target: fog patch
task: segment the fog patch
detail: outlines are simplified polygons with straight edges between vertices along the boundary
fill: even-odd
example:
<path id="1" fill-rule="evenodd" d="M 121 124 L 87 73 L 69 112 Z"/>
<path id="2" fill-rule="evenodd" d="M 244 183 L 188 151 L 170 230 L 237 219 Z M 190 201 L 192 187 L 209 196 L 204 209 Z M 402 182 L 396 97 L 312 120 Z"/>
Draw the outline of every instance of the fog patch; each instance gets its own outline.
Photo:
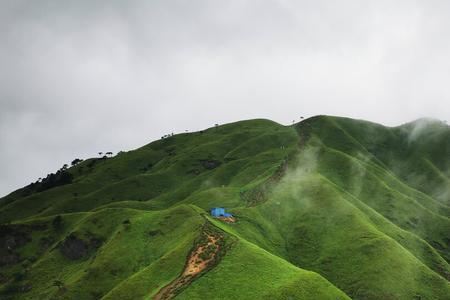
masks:
<path id="1" fill-rule="evenodd" d="M 349 186 L 352 193 L 356 198 L 359 198 L 362 192 L 366 178 L 368 176 L 367 171 L 367 165 L 371 162 L 372 158 L 359 152 L 355 155 L 355 159 L 350 160 L 352 161 L 350 170 L 352 179 Z"/>
<path id="2" fill-rule="evenodd" d="M 298 182 L 303 180 L 308 177 L 313 173 L 317 171 L 318 164 L 319 148 L 314 146 L 310 146 L 303 149 L 296 157 L 293 164 L 294 168 L 288 168 L 285 176 L 284 177 L 283 182 Z"/>
<path id="3" fill-rule="evenodd" d="M 317 181 L 313 179 L 314 174 L 317 173 L 319 151 L 318 147 L 309 146 L 304 148 L 295 158 L 291 164 L 292 167 L 288 167 L 286 172 L 281 181 L 274 190 L 273 193 L 277 205 L 282 205 L 287 202 L 282 200 L 289 198 L 297 200 L 295 204 L 303 207 L 309 206 L 310 200 L 306 197 L 304 192 L 306 187 L 311 187 L 311 185 L 317 184 Z"/>
<path id="4" fill-rule="evenodd" d="M 446 182 L 435 190 L 431 196 L 432 196 L 439 201 L 445 205 L 449 206 L 450 204 L 450 179 L 447 178 Z"/>
<path id="5" fill-rule="evenodd" d="M 408 124 L 409 128 L 407 129 L 409 130 L 408 137 L 408 143 L 411 143 L 416 141 L 423 137 L 435 132 L 438 130 L 443 128 L 443 127 L 447 125 L 443 122 L 436 119 L 430 118 L 422 118 Z"/>

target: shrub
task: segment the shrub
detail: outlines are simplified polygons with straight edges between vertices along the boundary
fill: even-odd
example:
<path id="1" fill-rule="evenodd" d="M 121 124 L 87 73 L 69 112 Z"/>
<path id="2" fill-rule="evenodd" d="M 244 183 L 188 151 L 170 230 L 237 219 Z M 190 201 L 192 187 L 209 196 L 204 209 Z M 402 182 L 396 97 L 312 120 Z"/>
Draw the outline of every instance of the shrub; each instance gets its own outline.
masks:
<path id="1" fill-rule="evenodd" d="M 62 217 L 59 215 L 57 215 L 52 221 L 52 227 L 56 230 L 58 231 L 62 229 L 63 225 L 62 222 Z"/>

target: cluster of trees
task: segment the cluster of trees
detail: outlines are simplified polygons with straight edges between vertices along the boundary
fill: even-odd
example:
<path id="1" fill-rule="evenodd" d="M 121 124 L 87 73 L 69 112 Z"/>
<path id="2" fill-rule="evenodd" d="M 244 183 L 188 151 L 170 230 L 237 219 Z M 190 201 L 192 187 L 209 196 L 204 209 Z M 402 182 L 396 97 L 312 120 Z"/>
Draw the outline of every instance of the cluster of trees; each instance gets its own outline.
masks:
<path id="1" fill-rule="evenodd" d="M 58 186 L 67 184 L 71 183 L 73 179 L 73 175 L 69 172 L 67 170 L 69 165 L 65 164 L 64 164 L 62 168 L 59 169 L 56 173 L 52 173 L 48 174 L 45 178 L 40 178 L 35 182 L 30 185 L 31 188 L 39 192 Z"/>
<path id="2" fill-rule="evenodd" d="M 169 137 L 174 136 L 174 133 L 169 133 L 171 134 L 166 134 L 162 136 L 161 135 L 161 139 L 164 139 Z M 219 126 L 219 124 L 217 123 L 215 124 L 214 125 L 214 126 L 216 129 L 217 130 Z M 186 133 L 190 132 L 188 131 L 190 130 L 185 130 Z M 200 133 L 202 133 L 205 131 L 200 131 Z M 99 154 L 101 155 L 100 152 Z"/>
<path id="3" fill-rule="evenodd" d="M 31 192 L 35 191 L 40 192 L 54 187 L 71 183 L 73 179 L 73 175 L 68 171 L 69 165 L 65 163 L 56 173 L 52 173 L 48 174 L 45 178 L 40 178 L 35 182 L 31 183 L 24 191 L 25 194 L 29 194 Z M 82 160 L 84 159 L 76 158 L 71 161 L 71 166 L 75 166 L 84 161 Z M 113 152 L 109 151 L 104 153 L 106 154 L 103 157 L 103 152 L 97 152 L 103 158 L 107 158 L 112 156 Z"/>
<path id="4" fill-rule="evenodd" d="M 109 151 L 107 152 L 103 152 L 99 151 L 98 154 L 101 158 L 106 158 L 111 157 L 113 156 L 113 152 Z M 71 166 L 74 166 L 82 162 L 84 160 L 82 159 L 76 158 L 71 162 Z M 66 164 L 62 166 L 64 167 L 62 168 L 67 169 L 68 167 L 68 165 Z"/>
<path id="5" fill-rule="evenodd" d="M 98 152 L 99 156 L 103 158 L 111 157 L 113 154 L 113 152 L 107 151 L 109 152 Z M 104 153 L 104 155 L 102 154 Z"/>
<path id="6" fill-rule="evenodd" d="M 74 166 L 78 164 L 84 160 L 82 159 L 77 158 L 75 159 L 71 162 L 71 166 Z"/>
<path id="7" fill-rule="evenodd" d="M 162 136 L 161 139 L 167 138 L 172 136 L 175 134 L 173 133 L 169 134 L 167 134 Z"/>

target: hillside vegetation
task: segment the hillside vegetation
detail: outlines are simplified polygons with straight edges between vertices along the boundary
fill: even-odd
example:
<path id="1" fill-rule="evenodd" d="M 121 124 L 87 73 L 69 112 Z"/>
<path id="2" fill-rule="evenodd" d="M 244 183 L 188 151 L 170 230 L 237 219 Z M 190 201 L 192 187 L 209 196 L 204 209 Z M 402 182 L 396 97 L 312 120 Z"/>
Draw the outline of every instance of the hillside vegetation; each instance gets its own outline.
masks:
<path id="1" fill-rule="evenodd" d="M 326 116 L 317 116 L 288 127 L 263 119 L 243 121 L 207 129 L 199 132 L 173 135 L 128 152 L 121 152 L 113 157 L 87 159 L 29 186 L 20 189 L 0 199 L 0 299 L 338 299 L 450 299 L 450 127 L 438 121 L 423 119 L 396 127 L 388 127 L 360 120 Z M 211 217 L 208 211 L 213 207 L 224 207 L 235 216 L 236 222 L 230 223 Z M 186 275 L 189 258 L 199 256 L 206 266 L 196 275 Z"/>

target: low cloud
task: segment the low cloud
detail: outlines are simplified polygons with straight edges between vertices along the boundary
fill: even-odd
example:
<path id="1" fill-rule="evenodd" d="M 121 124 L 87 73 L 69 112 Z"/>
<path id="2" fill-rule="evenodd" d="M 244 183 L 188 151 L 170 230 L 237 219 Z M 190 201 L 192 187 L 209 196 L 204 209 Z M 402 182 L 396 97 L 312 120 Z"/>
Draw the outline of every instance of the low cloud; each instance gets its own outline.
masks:
<path id="1" fill-rule="evenodd" d="M 408 124 L 408 142 L 411 143 L 421 138 L 440 131 L 446 127 L 445 122 L 441 121 L 431 118 L 422 118 Z"/>

